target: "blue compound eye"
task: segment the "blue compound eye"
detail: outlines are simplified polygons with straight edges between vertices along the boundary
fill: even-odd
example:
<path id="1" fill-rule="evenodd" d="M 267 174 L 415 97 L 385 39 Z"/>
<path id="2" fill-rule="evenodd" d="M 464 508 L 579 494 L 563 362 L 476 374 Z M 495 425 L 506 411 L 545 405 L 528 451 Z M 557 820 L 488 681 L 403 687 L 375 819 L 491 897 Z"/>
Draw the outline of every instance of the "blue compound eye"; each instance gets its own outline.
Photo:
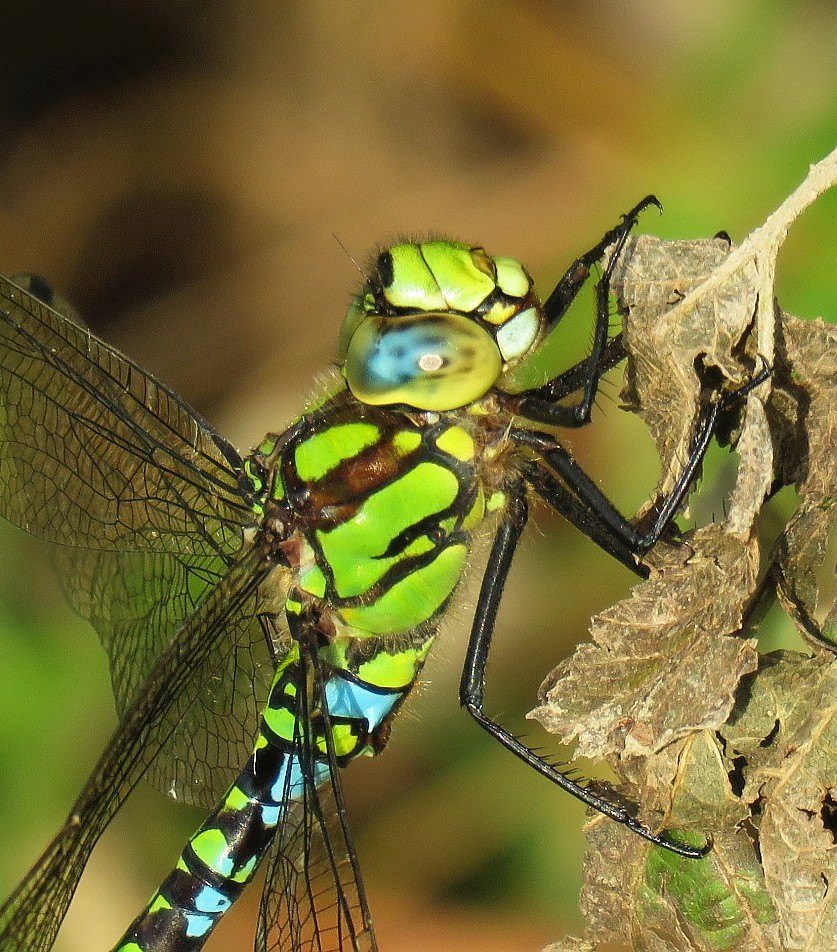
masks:
<path id="1" fill-rule="evenodd" d="M 353 393 L 360 401 L 377 405 L 403 403 L 423 410 L 442 411 L 462 407 L 484 395 L 496 382 L 502 370 L 501 354 L 492 336 L 476 323 L 460 315 L 442 313 L 390 319 L 372 315 L 359 324 L 348 346 L 344 374 Z"/>

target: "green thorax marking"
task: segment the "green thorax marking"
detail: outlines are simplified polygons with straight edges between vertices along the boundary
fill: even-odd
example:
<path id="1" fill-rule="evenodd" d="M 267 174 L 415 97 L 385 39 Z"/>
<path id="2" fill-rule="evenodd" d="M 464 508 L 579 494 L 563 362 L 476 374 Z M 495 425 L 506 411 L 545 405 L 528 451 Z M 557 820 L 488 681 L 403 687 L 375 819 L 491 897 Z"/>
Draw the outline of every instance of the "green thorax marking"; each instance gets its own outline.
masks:
<path id="1" fill-rule="evenodd" d="M 294 460 L 298 476 L 304 482 L 315 482 L 332 470 L 343 460 L 355 457 L 364 449 L 378 442 L 380 438 L 380 431 L 375 424 L 363 422 L 349 422 L 332 426 L 322 432 L 316 433 L 296 446 Z"/>
<path id="2" fill-rule="evenodd" d="M 298 589 L 314 598 L 322 599 L 336 626 L 352 636 L 364 638 L 408 633 L 436 616 L 456 587 L 466 562 L 471 532 L 485 517 L 485 495 L 475 466 L 478 449 L 467 420 L 461 424 L 452 416 L 422 427 L 398 412 L 365 408 L 359 413 L 357 405 L 318 412 L 311 417 L 308 428 L 282 450 L 271 486 L 283 486 L 281 498 L 273 487 L 271 496 L 292 511 L 287 516 L 300 530 Z M 381 675 L 384 681 L 400 678 L 399 664 L 409 660 L 405 657 Z"/>
<path id="3" fill-rule="evenodd" d="M 364 594 L 395 564 L 405 556 L 424 553 L 434 547 L 427 534 L 417 535 L 408 545 L 397 547 L 393 555 L 387 556 L 395 539 L 428 518 L 449 510 L 459 492 L 459 483 L 454 473 L 437 463 L 421 462 L 370 495 L 358 507 L 354 515 L 328 531 L 316 530 L 316 537 L 323 555 L 333 573 L 336 595 L 341 599 Z"/>

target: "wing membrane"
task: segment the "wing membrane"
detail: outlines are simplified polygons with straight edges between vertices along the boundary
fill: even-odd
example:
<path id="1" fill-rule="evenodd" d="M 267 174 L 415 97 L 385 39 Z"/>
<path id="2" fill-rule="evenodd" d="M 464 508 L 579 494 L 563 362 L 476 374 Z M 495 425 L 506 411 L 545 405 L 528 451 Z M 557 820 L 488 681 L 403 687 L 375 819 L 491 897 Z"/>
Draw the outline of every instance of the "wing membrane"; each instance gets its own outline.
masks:
<path id="1" fill-rule="evenodd" d="M 206 592 L 224 576 L 254 514 L 239 489 L 241 460 L 237 453 L 192 410 L 138 366 L 80 326 L 73 310 L 40 279 L 25 275 L 12 280 L 0 279 L 0 515 L 53 544 L 59 578 L 74 609 L 94 625 L 108 654 L 117 709 L 122 715 L 157 661 Z M 271 651 L 256 620 L 226 632 L 210 660 L 223 676 L 194 683 L 177 702 L 177 726 L 149 773 L 149 780 L 167 795 L 209 806 L 237 770 L 258 722 L 258 709 L 272 678 Z"/>
<path id="2" fill-rule="evenodd" d="M 5 952 L 49 952 L 85 865 L 99 837 L 160 750 L 174 726 L 172 704 L 182 698 L 194 673 L 205 666 L 220 636 L 249 622 L 258 610 L 258 589 L 270 570 L 255 551 L 249 551 L 209 593 L 160 658 L 121 721 L 116 732 L 73 807 L 66 822 L 18 888 L 0 909 L 0 947 Z"/>
<path id="3" fill-rule="evenodd" d="M 294 748 L 302 770 L 304 784 L 301 797 L 286 809 L 272 851 L 260 908 L 256 952 L 377 952 L 377 945 L 343 802 L 339 771 L 329 742 L 328 776 L 319 786 L 316 781 L 314 748 L 310 722 L 310 688 L 306 685 L 313 683 L 318 709 L 322 711 L 326 725 L 326 737 L 331 737 L 327 708 L 318 663 L 307 654 L 303 643 L 300 685 L 297 690 L 299 704 Z"/>
<path id="4" fill-rule="evenodd" d="M 203 556 L 231 554 L 241 545 L 241 526 L 251 517 L 238 485 L 239 455 L 173 393 L 127 358 L 7 278 L 0 281 L 0 390 L 3 396 L 0 417 L 0 515 L 47 541 L 90 549 L 137 549 Z"/>
<path id="5" fill-rule="evenodd" d="M 57 546 L 55 553 L 59 576 L 74 608 L 93 623 L 109 656 L 113 690 L 119 713 L 123 715 L 155 664 L 185 621 L 228 570 L 221 558 L 189 558 L 161 553 L 81 551 Z M 220 634 L 210 655 L 182 690 L 171 709 L 172 730 L 145 778 L 163 793 L 181 801 L 211 809 L 240 769 L 252 748 L 252 741 L 273 677 L 276 655 L 282 653 L 287 641 L 273 643 L 257 617 L 243 617 Z"/>

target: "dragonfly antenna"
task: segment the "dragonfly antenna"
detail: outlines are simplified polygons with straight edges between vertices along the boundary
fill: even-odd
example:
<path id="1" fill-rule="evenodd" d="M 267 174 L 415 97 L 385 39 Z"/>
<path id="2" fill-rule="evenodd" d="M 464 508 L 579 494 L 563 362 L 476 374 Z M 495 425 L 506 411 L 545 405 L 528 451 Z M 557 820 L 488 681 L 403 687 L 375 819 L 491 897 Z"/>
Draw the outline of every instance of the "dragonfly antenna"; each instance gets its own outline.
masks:
<path id="1" fill-rule="evenodd" d="M 333 237 L 343 251 L 364 279 L 365 283 L 369 281 L 369 277 L 349 251 L 345 245 L 336 233 L 333 233 Z"/>

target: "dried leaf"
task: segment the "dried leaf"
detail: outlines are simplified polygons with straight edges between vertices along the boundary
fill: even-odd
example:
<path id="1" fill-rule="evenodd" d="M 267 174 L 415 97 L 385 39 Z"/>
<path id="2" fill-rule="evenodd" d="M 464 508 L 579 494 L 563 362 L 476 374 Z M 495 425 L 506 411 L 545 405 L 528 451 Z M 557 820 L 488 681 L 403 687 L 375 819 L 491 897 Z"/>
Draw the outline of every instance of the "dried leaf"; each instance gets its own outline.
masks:
<path id="1" fill-rule="evenodd" d="M 754 589 L 758 564 L 758 547 L 729 535 L 714 525 L 696 533 L 683 548 L 661 547 L 654 554 L 651 577 L 634 589 L 630 597 L 594 618 L 592 628 L 593 643 L 580 646 L 570 660 L 562 662 L 540 687 L 541 705 L 530 714 L 566 742 L 577 738 L 579 755 L 594 757 L 648 755 L 700 728 L 721 726 L 732 708 L 734 692 L 741 677 L 757 665 L 754 642 L 729 636 L 740 628 L 744 605 Z"/>
<path id="2" fill-rule="evenodd" d="M 754 319 L 759 274 L 753 263 L 736 272 L 711 294 L 683 314 L 670 315 L 671 309 L 702 283 L 727 257 L 731 247 L 727 240 L 667 241 L 643 235 L 629 242 L 616 267 L 612 287 L 625 310 L 624 339 L 631 358 L 624 398 L 643 417 L 659 450 L 662 466 L 661 492 L 670 488 L 689 453 L 702 385 L 695 366 L 717 367 L 725 378 L 738 387 L 749 381 L 752 371 L 741 362 L 739 344 Z"/>
<path id="3" fill-rule="evenodd" d="M 745 417 L 741 435 L 736 447 L 740 462 L 738 477 L 729 501 L 726 525 L 727 531 L 745 538 L 749 536 L 763 503 L 769 492 L 773 479 L 773 451 L 770 431 L 765 408 L 759 397 L 752 395 L 747 399 Z"/>
<path id="4" fill-rule="evenodd" d="M 728 743 L 745 758 L 743 801 L 758 805 L 760 850 L 767 885 L 779 914 L 783 949 L 805 949 L 809 952 L 833 952 L 837 926 L 837 723 L 837 662 L 826 656 L 807 658 L 776 652 L 753 680 L 749 700 L 723 732 Z"/>
<path id="5" fill-rule="evenodd" d="M 636 804 L 641 819 L 682 842 L 701 844 L 710 832 L 715 846 L 703 860 L 685 859 L 640 839 L 600 814 L 591 821 L 582 902 L 591 942 L 623 942 L 633 950 L 834 949 L 837 932 L 837 661 L 824 648 L 837 645 L 833 555 L 827 559 L 837 517 L 837 328 L 784 315 L 773 299 L 776 255 L 791 223 L 817 196 L 837 182 L 837 150 L 739 247 L 720 241 L 668 242 L 642 237 L 628 242 L 614 272 L 613 288 L 625 313 L 624 334 L 629 360 L 625 398 L 648 425 L 662 458 L 661 493 L 672 487 L 691 448 L 702 404 L 751 380 L 762 358 L 773 370 L 771 378 L 721 415 L 721 436 L 738 436 L 739 471 L 725 524 L 690 533 L 680 548 L 659 545 L 649 560 L 652 574 L 631 596 L 593 620 L 593 640 L 560 665 L 541 689 L 541 705 L 532 715 L 587 756 L 607 757 L 620 779 L 620 793 Z M 752 640 L 740 637 L 753 607 L 770 595 L 776 582 L 781 603 L 819 651 L 814 658 L 780 651 L 759 660 Z M 756 532 L 762 502 L 771 492 L 794 483 L 802 504 L 761 566 Z"/>
<path id="6" fill-rule="evenodd" d="M 588 924 L 588 937 L 596 941 L 620 940 L 636 950 L 712 950 L 740 948 L 769 951 L 778 947 L 777 918 L 759 861 L 752 831 L 747 824 L 749 813 L 730 787 L 727 762 L 712 732 L 703 730 L 681 745 L 679 769 L 673 787 L 670 826 L 679 839 L 701 845 L 708 827 L 714 831 L 713 851 L 703 860 L 686 859 L 645 843 L 610 821 L 591 822 L 591 859 L 586 866 L 582 905 Z"/>
<path id="7" fill-rule="evenodd" d="M 761 657 L 757 674 L 746 677 L 742 683 L 737 702 L 731 716 L 720 732 L 726 742 L 734 749 L 734 753 L 745 757 L 749 768 L 759 767 L 774 756 L 773 752 L 777 744 L 786 744 L 786 739 L 805 716 L 810 702 L 810 685 L 819 680 L 820 659 L 806 657 L 795 652 L 777 651 Z"/>
<path id="8" fill-rule="evenodd" d="M 794 481 L 803 503 L 786 528 L 778 548 L 778 594 L 783 606 L 802 633 L 820 647 L 826 644 L 837 649 L 837 604 L 834 599 L 833 579 L 837 568 L 836 547 L 832 544 L 837 533 L 837 327 L 818 321 L 806 322 L 782 314 L 780 341 L 777 350 L 777 384 L 768 409 L 781 446 L 785 481 Z M 822 580 L 831 583 L 831 606 L 821 604 Z"/>
<path id="9" fill-rule="evenodd" d="M 542 950 L 542 952 L 596 952 L 596 947 L 591 943 L 584 939 L 571 936 L 567 936 L 558 942 L 551 944 Z"/>

